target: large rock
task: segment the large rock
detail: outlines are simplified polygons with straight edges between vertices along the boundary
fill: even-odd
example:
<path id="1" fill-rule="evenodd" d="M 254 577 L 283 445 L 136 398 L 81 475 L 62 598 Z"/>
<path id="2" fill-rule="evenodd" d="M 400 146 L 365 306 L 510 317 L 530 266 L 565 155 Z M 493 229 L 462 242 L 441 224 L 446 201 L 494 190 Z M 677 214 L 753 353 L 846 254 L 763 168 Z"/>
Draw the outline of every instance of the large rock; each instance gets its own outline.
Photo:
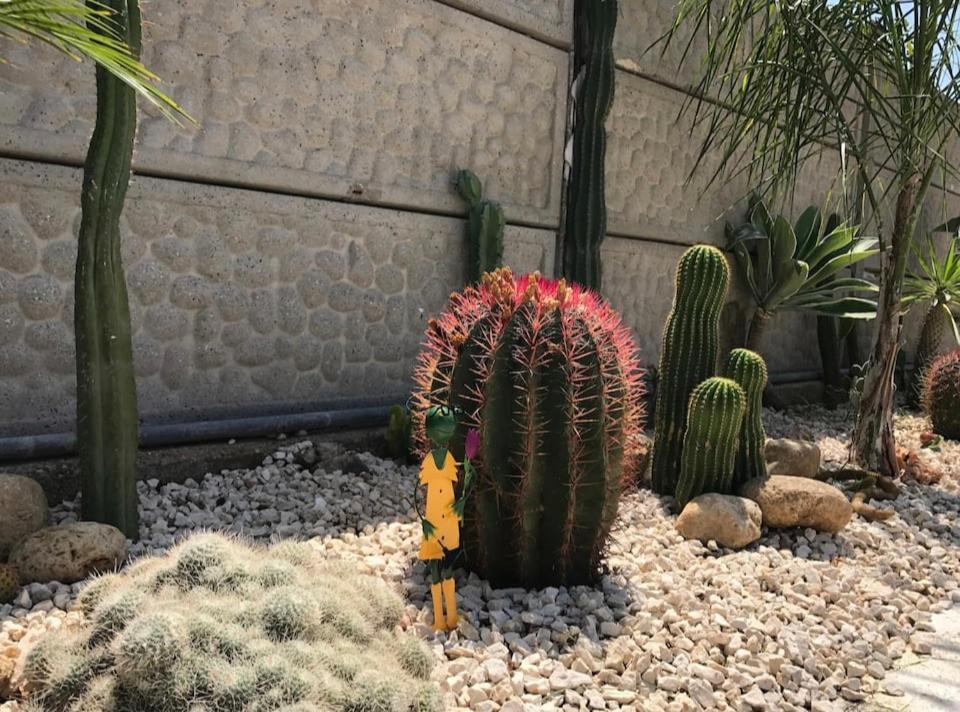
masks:
<path id="1" fill-rule="evenodd" d="M 814 442 L 784 438 L 767 440 L 764 447 L 764 457 L 767 463 L 767 474 L 772 475 L 787 475 L 812 478 L 818 474 L 820 466 L 821 454 L 819 447 Z"/>
<path id="2" fill-rule="evenodd" d="M 45 526 L 48 520 L 48 504 L 42 487 L 35 481 L 27 477 L 0 473 L 0 562 L 5 561 L 14 545 L 29 535 Z"/>
<path id="3" fill-rule="evenodd" d="M 763 516 L 763 524 L 770 527 L 784 528 L 791 527 L 809 527 L 822 532 L 834 533 L 843 528 L 852 517 L 852 505 L 842 491 L 827 483 L 804 477 L 774 475 L 753 479 L 743 484 L 739 492 L 742 496 L 755 501 L 759 506 Z"/>
<path id="4" fill-rule="evenodd" d="M 704 542 L 712 540 L 725 547 L 738 549 L 748 545 L 760 537 L 762 516 L 760 508 L 756 502 L 741 497 L 712 493 L 707 493 L 694 498 L 685 506 L 677 521 L 677 529 L 685 539 L 697 539 Z"/>
<path id="5" fill-rule="evenodd" d="M 66 525 L 41 529 L 19 543 L 11 553 L 10 562 L 18 568 L 22 583 L 58 581 L 62 583 L 72 583 L 82 580 L 92 573 L 113 571 L 126 559 L 127 543 L 123 533 L 113 526 L 91 522 L 79 522 Z"/>

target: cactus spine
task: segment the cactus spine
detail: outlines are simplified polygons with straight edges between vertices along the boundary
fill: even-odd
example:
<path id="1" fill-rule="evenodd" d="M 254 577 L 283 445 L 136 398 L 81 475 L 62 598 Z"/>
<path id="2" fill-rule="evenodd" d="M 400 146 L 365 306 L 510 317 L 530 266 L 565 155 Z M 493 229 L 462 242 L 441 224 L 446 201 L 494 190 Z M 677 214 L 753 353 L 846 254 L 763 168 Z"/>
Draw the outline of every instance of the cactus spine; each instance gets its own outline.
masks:
<path id="1" fill-rule="evenodd" d="M 717 362 L 719 317 L 729 282 L 729 267 L 723 254 L 716 248 L 700 245 L 688 249 L 680 259 L 677 270 L 674 302 L 663 332 L 655 413 L 655 432 L 652 467 L 652 484 L 656 492 L 669 495 L 675 494 L 681 462 L 689 397 L 696 386 L 715 374 Z"/>
<path id="2" fill-rule="evenodd" d="M 138 537 L 136 454 L 138 439 L 138 422 L 127 290 L 120 253 L 120 218 L 129 181 L 137 115 L 134 90 L 98 65 L 97 70 L 97 118 L 85 164 L 81 203 L 82 215 L 79 233 L 75 285 L 75 322 L 77 378 L 77 437 L 80 459 L 83 518 L 113 524 L 131 538 Z M 137 56 L 141 42 L 141 21 L 138 0 L 103 0 L 97 5 L 112 11 L 111 25 Z"/>
<path id="3" fill-rule="evenodd" d="M 727 377 L 739 384 L 745 393 L 746 401 L 746 409 L 738 447 L 731 491 L 735 491 L 740 485 L 748 480 L 766 475 L 766 465 L 763 453 L 765 433 L 762 421 L 762 395 L 767 382 L 767 368 L 763 358 L 754 352 L 744 349 L 735 349 L 730 354 L 727 366 Z"/>
<path id="4" fill-rule="evenodd" d="M 677 504 L 681 509 L 693 498 L 705 492 L 727 493 L 731 491 L 740 433 L 746 406 L 746 399 L 743 389 L 733 380 L 713 376 L 697 386 L 690 397 L 688 418 L 685 441 L 676 493 Z"/>
<path id="5" fill-rule="evenodd" d="M 565 226 L 563 274 L 569 280 L 598 290 L 601 285 L 600 245 L 606 234 L 605 179 L 605 158 L 607 137 L 605 123 L 614 99 L 615 83 L 614 56 L 612 46 L 618 18 L 618 0 L 592 0 L 575 3 L 574 15 L 575 31 L 573 136 L 573 156 L 567 191 L 567 209 Z"/>
<path id="6" fill-rule="evenodd" d="M 424 446 L 423 414 L 430 405 L 452 405 L 463 412 L 449 447 L 459 461 L 467 428 L 477 428 L 481 441 L 474 489 L 467 501 L 461 542 L 466 566 L 498 586 L 521 584 L 530 587 L 584 583 L 596 579 L 603 547 L 615 517 L 623 483 L 634 475 L 636 438 L 642 422 L 642 380 L 634 342 L 616 312 L 594 292 L 532 275 L 515 278 L 507 268 L 485 275 L 481 284 L 453 295 L 447 311 L 431 322 L 418 365 L 414 412 L 417 441 Z"/>
<path id="7" fill-rule="evenodd" d="M 468 282 L 472 284 L 478 282 L 484 273 L 493 271 L 501 266 L 503 257 L 505 220 L 502 207 L 496 202 L 484 200 L 482 196 L 482 186 L 478 177 L 471 171 L 464 169 L 457 174 L 457 190 L 469 206 L 467 226 L 468 248 L 468 264 L 467 268 Z"/>

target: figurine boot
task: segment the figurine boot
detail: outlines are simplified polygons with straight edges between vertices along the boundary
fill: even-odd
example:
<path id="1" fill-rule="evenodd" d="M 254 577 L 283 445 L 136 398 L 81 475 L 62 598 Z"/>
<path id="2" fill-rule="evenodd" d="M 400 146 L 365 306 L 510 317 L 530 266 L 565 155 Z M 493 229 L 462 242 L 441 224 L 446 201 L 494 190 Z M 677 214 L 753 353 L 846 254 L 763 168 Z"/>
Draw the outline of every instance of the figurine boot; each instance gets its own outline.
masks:
<path id="1" fill-rule="evenodd" d="M 446 619 L 446 626 L 448 630 L 453 630 L 457 628 L 458 622 L 458 617 L 455 586 L 455 582 L 453 578 L 449 578 L 442 581 L 442 590 L 447 612 Z"/>
<path id="2" fill-rule="evenodd" d="M 442 599 L 442 587 L 441 583 L 434 583 L 431 587 L 431 591 L 434 610 L 434 620 L 433 629 L 436 631 L 442 631 L 446 630 L 443 612 Z"/>

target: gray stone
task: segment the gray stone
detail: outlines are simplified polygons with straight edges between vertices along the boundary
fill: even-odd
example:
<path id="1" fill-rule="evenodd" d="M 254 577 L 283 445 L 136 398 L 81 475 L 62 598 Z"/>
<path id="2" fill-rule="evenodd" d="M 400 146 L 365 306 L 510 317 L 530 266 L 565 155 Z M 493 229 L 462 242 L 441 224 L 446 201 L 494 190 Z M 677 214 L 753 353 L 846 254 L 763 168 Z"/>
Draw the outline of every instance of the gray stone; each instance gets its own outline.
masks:
<path id="1" fill-rule="evenodd" d="M 22 581 L 41 582 L 57 581 L 71 583 L 82 580 L 92 573 L 115 570 L 125 559 L 127 546 L 126 539 L 120 531 L 108 525 L 90 522 L 80 522 L 57 527 L 48 527 L 38 530 L 18 543 L 11 552 L 10 561 L 19 570 Z"/>
<path id="2" fill-rule="evenodd" d="M 21 310 L 26 317 L 33 320 L 42 320 L 51 318 L 59 315 L 63 301 L 63 294 L 61 286 L 54 277 L 47 275 L 32 275 L 23 279 L 20 284 L 18 299 Z"/>
<path id="3" fill-rule="evenodd" d="M 760 538 L 762 517 L 760 508 L 757 503 L 745 498 L 713 493 L 698 496 L 686 504 L 677 521 L 677 529 L 685 539 L 697 539 L 705 543 L 712 540 L 725 547 L 739 549 Z"/>
<path id="4" fill-rule="evenodd" d="M 783 475 L 814 478 L 819 473 L 821 455 L 819 447 L 813 442 L 784 438 L 767 440 L 764 447 L 764 455 L 767 465 L 767 473 L 771 475 Z"/>
<path id="5" fill-rule="evenodd" d="M 48 516 L 48 507 L 46 497 L 42 488 L 35 480 L 24 476 L 0 473 L 0 541 L 0 562 L 5 561 L 14 545 L 47 524 Z"/>

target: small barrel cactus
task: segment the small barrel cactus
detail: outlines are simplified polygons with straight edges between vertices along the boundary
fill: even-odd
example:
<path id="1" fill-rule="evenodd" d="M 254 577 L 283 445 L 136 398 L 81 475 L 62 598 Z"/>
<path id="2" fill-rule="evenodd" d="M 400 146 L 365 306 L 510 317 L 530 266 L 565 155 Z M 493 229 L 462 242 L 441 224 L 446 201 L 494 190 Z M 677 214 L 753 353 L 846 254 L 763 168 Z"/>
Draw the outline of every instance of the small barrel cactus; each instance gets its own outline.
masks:
<path id="1" fill-rule="evenodd" d="M 534 275 L 516 277 L 506 268 L 484 276 L 481 284 L 451 296 L 448 310 L 430 323 L 417 370 L 415 429 L 420 447 L 426 447 L 423 416 L 429 406 L 446 405 L 459 409 L 458 427 L 449 445 L 458 461 L 462 459 L 466 431 L 476 428 L 481 438 L 474 490 L 467 499 L 461 544 L 466 566 L 497 585 L 539 586 L 584 583 L 596 578 L 605 541 L 615 518 L 622 486 L 635 475 L 636 457 L 633 449 L 642 425 L 642 379 L 635 343 L 616 312 L 594 292 Z"/>
<path id="2" fill-rule="evenodd" d="M 924 383 L 923 398 L 924 409 L 930 419 L 934 432 L 950 440 L 960 440 L 960 348 L 935 359 L 926 372 Z"/>
<path id="3" fill-rule="evenodd" d="M 404 407 L 399 405 L 395 405 L 390 408 L 385 438 L 388 455 L 392 458 L 404 461 L 408 460 L 410 455 L 411 435 L 411 423 L 409 415 Z"/>
<path id="4" fill-rule="evenodd" d="M 20 588 L 18 571 L 13 565 L 0 563 L 0 605 L 4 604 L 11 603 L 17 594 Z"/>
<path id="5" fill-rule="evenodd" d="M 123 572 L 99 577 L 84 589 L 78 602 L 86 620 L 80 630 L 46 635 L 27 655 L 23 671 L 37 709 L 118 712 L 127 710 L 235 712 L 278 710 L 405 710 L 421 712 L 442 707 L 435 688 L 428 683 L 433 655 L 415 639 L 397 631 L 404 609 L 400 597 L 375 578 L 359 575 L 345 565 L 322 562 L 308 544 L 280 543 L 266 550 L 247 547 L 221 535 L 203 534 L 186 541 L 165 557 L 141 559 Z"/>
<path id="6" fill-rule="evenodd" d="M 458 172 L 456 184 L 459 193 L 469 206 L 467 223 L 468 253 L 467 275 L 469 284 L 479 282 L 482 274 L 492 271 L 500 267 L 503 259 L 505 218 L 503 210 L 499 203 L 483 199 L 481 181 L 472 171 L 464 169 Z"/>
<path id="7" fill-rule="evenodd" d="M 767 382 L 767 367 L 762 357 L 755 352 L 745 349 L 735 349 L 730 354 L 727 365 L 726 376 L 740 385 L 746 395 L 746 412 L 740 434 L 740 441 L 734 471 L 732 491 L 748 480 L 766 475 L 766 464 L 763 454 L 765 439 L 765 433 L 762 421 L 762 395 Z"/>
<path id="8" fill-rule="evenodd" d="M 711 377 L 695 388 L 690 398 L 684 447 L 676 493 L 677 504 L 681 509 L 693 498 L 705 492 L 729 493 L 731 489 L 740 433 L 746 407 L 746 399 L 743 389 L 733 380 L 720 377 Z"/>
<path id="9" fill-rule="evenodd" d="M 687 250 L 680 259 L 677 270 L 675 298 L 662 336 L 655 416 L 655 431 L 652 468 L 652 487 L 661 494 L 675 495 L 681 462 L 690 395 L 696 386 L 715 374 L 717 365 L 719 319 L 729 282 L 729 266 L 722 252 L 714 247 L 699 245 Z"/>

